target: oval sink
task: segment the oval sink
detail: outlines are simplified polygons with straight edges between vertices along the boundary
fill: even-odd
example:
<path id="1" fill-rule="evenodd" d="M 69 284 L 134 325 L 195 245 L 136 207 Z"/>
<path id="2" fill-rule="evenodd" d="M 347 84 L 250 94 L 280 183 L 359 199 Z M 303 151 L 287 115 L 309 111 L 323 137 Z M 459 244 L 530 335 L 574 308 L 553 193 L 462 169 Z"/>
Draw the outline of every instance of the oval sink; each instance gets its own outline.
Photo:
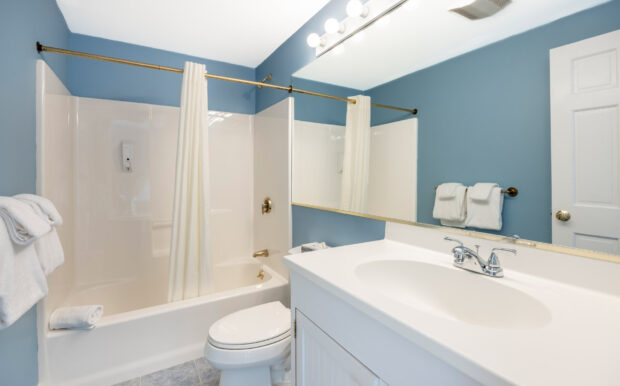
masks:
<path id="1" fill-rule="evenodd" d="M 363 284 L 387 297 L 403 304 L 438 316 L 476 325 L 507 329 L 529 329 L 543 327 L 551 321 L 551 313 L 540 301 L 529 295 L 500 283 L 504 279 L 489 278 L 478 274 L 456 269 L 452 269 L 432 264 L 405 260 L 383 260 L 365 263 L 358 266 L 355 271 L 356 275 Z"/>

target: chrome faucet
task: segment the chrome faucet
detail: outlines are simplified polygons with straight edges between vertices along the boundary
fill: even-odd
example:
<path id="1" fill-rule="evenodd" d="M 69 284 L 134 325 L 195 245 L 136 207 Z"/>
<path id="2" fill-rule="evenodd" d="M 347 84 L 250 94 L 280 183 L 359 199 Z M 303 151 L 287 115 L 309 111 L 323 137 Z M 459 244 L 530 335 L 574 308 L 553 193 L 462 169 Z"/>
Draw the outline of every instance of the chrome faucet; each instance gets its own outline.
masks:
<path id="1" fill-rule="evenodd" d="M 445 236 L 444 240 L 455 242 L 460 244 L 452 249 L 452 251 L 454 258 L 453 264 L 457 267 L 492 277 L 504 277 L 503 269 L 500 265 L 499 259 L 495 251 L 503 251 L 512 253 L 516 255 L 517 253 L 516 249 L 502 248 L 493 248 L 487 262 L 479 256 L 479 245 L 475 245 L 476 252 L 469 248 L 465 247 L 461 241 Z"/>

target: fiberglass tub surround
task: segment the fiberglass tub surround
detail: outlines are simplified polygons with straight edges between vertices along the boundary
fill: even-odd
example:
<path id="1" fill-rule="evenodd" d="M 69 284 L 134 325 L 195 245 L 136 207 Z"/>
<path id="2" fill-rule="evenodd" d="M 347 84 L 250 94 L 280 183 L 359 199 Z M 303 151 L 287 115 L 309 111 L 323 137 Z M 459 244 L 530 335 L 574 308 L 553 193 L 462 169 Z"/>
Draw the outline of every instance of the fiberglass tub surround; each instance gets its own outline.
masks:
<path id="1" fill-rule="evenodd" d="M 442 231 L 388 223 L 385 240 L 360 244 L 286 257 L 292 276 L 293 297 L 297 296 L 302 308 L 306 305 L 311 308 L 312 300 L 305 301 L 306 290 L 296 290 L 296 277 L 303 278 L 385 326 L 415 346 L 424 349 L 448 365 L 483 384 L 579 385 L 588 384 L 612 384 L 620 375 L 614 361 L 620 353 L 620 337 L 617 333 L 620 322 L 620 290 L 615 279 L 620 268 L 617 264 L 539 251 L 525 247 L 517 247 L 518 256 L 507 255 L 500 257 L 506 275 L 502 278 L 494 278 L 455 267 L 450 252 L 453 244 L 444 240 Z M 463 237 L 465 245 L 481 244 L 481 253 L 490 252 L 498 243 Z M 372 360 L 362 355 L 367 366 L 388 382 L 389 376 L 371 366 Z M 355 355 L 359 345 L 341 343 Z M 389 355 L 381 350 L 378 356 Z"/>
<path id="2" fill-rule="evenodd" d="M 258 115 L 209 111 L 209 138 L 211 213 L 210 217 L 215 282 L 213 294 L 172 303 L 167 302 L 169 253 L 179 108 L 72 96 L 44 61 L 38 61 L 38 115 L 38 192 L 56 202 L 66 223 L 59 231 L 65 249 L 66 263 L 49 277 L 49 296 L 38 306 L 40 385 L 108 385 L 201 357 L 210 324 L 229 313 L 269 301 L 288 303 L 287 273 L 279 261 L 290 247 L 289 212 L 289 110 L 292 104 L 289 98 Z M 105 315 L 93 331 L 48 331 L 47 317 L 57 307 L 102 303 Z M 269 216 L 261 216 L 257 196 L 271 196 L 277 205 Z M 270 249 L 270 258 L 252 259 L 254 249 Z M 255 160 L 255 154 L 269 153 L 269 160 Z"/>

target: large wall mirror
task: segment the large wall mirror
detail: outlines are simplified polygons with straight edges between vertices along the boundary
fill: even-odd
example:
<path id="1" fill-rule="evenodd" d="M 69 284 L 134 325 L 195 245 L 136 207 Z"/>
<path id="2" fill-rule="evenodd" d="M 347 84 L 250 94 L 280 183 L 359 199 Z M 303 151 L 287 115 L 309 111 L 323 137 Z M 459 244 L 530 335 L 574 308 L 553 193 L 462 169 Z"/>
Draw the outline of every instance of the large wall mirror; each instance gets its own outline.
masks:
<path id="1" fill-rule="evenodd" d="M 473 21 L 449 9 L 454 1 L 409 0 L 294 73 L 293 87 L 357 100 L 354 104 L 296 94 L 293 141 L 293 200 L 296 204 L 377 217 L 456 228 L 580 249 L 574 253 L 588 256 L 587 250 L 610 256 L 620 255 L 620 79 L 620 32 L 607 17 L 602 23 L 602 1 L 514 1 L 490 17 Z M 370 102 L 418 110 L 417 114 L 371 106 Z"/>

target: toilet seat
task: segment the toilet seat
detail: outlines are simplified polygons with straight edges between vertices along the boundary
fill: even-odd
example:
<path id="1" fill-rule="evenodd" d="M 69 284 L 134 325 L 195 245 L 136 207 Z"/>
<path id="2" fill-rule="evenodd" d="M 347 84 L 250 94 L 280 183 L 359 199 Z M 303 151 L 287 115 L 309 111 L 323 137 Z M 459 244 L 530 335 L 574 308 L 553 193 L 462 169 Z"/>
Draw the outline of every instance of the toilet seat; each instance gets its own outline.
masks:
<path id="1" fill-rule="evenodd" d="M 242 350 L 253 349 L 274 344 L 290 337 L 290 310 L 282 305 L 279 301 L 276 301 L 241 310 L 228 315 L 214 323 L 209 330 L 208 339 L 208 343 L 212 346 L 220 349 L 235 350 Z"/>
<path id="2" fill-rule="evenodd" d="M 205 345 L 205 357 L 213 367 L 222 370 L 240 369 L 261 366 L 270 366 L 277 363 L 290 354 L 291 337 L 289 336 L 279 341 L 271 344 L 250 349 L 240 349 L 236 350 L 219 348 L 214 346 L 209 342 Z"/>

